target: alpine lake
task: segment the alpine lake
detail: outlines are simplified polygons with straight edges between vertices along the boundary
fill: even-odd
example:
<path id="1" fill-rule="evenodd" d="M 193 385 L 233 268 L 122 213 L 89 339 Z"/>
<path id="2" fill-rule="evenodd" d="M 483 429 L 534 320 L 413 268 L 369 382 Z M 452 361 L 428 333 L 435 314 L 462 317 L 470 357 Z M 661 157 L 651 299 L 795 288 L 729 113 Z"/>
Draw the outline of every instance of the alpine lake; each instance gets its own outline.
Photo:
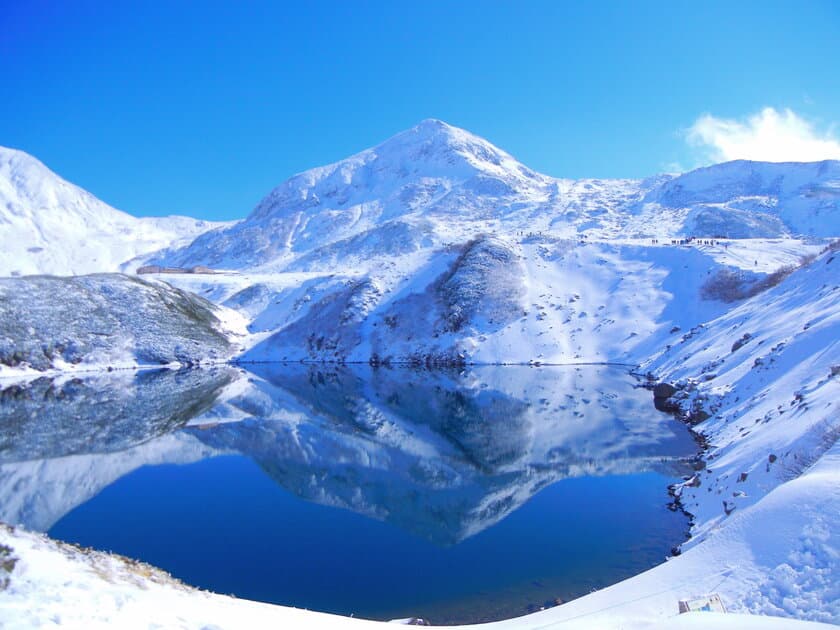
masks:
<path id="1" fill-rule="evenodd" d="M 480 622 L 518 616 L 587 594 L 660 564 L 687 537 L 689 518 L 671 504 L 667 487 L 689 473 L 698 448 L 686 426 L 654 408 L 651 394 L 624 368 L 605 366 L 545 367 L 476 367 L 448 371 L 291 364 L 256 364 L 243 367 L 105 373 L 0 383 L 0 520 L 85 546 L 111 551 L 158 566 L 190 585 L 239 597 L 345 615 L 386 620 L 417 615 L 435 624 Z"/>

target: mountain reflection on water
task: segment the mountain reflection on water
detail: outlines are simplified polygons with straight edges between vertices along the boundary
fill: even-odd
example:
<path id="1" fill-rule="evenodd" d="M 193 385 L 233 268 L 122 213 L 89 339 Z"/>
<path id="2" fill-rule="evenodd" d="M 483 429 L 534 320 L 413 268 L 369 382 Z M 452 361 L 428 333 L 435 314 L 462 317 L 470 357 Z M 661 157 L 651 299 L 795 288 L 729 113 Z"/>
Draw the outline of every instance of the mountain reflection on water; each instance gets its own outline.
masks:
<path id="1" fill-rule="evenodd" d="M 247 458 L 284 491 L 307 502 L 342 509 L 322 516 L 337 524 L 352 513 L 392 525 L 402 532 L 399 545 L 409 557 L 414 544 L 444 562 L 475 536 L 478 546 L 503 533 L 505 520 L 544 489 L 565 478 L 653 479 L 665 510 L 667 482 L 686 472 L 696 447 L 684 426 L 654 409 L 649 395 L 625 371 L 610 367 L 475 367 L 462 372 L 291 364 L 255 364 L 244 370 L 229 368 L 106 374 L 58 381 L 42 378 L 0 390 L 0 519 L 88 544 L 136 555 L 154 563 L 170 555 L 143 557 L 144 548 L 133 540 L 124 550 L 101 525 L 91 526 L 85 510 L 108 511 L 121 494 L 131 494 L 131 505 L 153 520 L 156 500 L 165 505 L 165 492 L 188 468 L 154 468 L 162 464 L 214 465 L 220 472 L 232 456 Z M 391 607 L 332 601 L 303 593 L 289 597 L 286 588 L 224 583 L 224 592 L 332 611 L 376 615 L 423 613 L 406 594 L 405 611 L 396 592 Z M 441 620 L 472 621 L 517 613 L 519 608 L 491 610 L 480 601 L 496 598 L 492 586 L 463 575 L 461 582 L 475 581 L 474 589 L 450 595 L 472 603 L 468 614 L 450 602 L 436 606 Z M 674 521 L 660 547 L 643 542 L 650 558 L 625 563 L 631 572 L 659 562 L 685 531 L 685 519 Z M 168 570 L 202 587 L 223 588 L 182 559 Z M 254 482 L 239 489 L 236 500 L 261 493 L 264 502 L 271 491 Z M 582 504 L 562 505 L 563 511 L 585 512 L 602 499 L 590 493 Z M 550 529 L 554 526 L 539 500 L 530 511 Z M 429 592 L 427 600 L 443 602 L 449 592 Z M 542 502 L 573 500 L 541 492 Z M 615 578 L 611 574 L 584 582 L 597 585 Z M 562 595 L 577 596 L 570 577 Z M 144 471 L 169 471 L 166 482 Z M 271 502 L 299 500 L 272 494 Z M 137 498 L 154 485 L 147 503 Z M 186 515 L 201 527 L 201 515 Z M 354 520 L 345 531 L 365 526 Z M 611 567 L 624 561 L 611 557 Z"/>
<path id="2" fill-rule="evenodd" d="M 653 410 L 647 390 L 628 390 L 629 375 L 613 368 L 548 369 L 481 367 L 463 375 L 458 372 L 339 368 L 331 371 L 298 365 L 257 364 L 247 392 L 228 401 L 234 417 L 251 416 L 238 423 L 213 424 L 192 434 L 207 445 L 248 455 L 284 488 L 305 499 L 349 509 L 384 520 L 440 544 L 452 544 L 491 526 L 548 484 L 565 477 L 657 471 L 676 477 L 687 469 L 683 457 L 697 450 L 684 428 L 669 417 Z"/>

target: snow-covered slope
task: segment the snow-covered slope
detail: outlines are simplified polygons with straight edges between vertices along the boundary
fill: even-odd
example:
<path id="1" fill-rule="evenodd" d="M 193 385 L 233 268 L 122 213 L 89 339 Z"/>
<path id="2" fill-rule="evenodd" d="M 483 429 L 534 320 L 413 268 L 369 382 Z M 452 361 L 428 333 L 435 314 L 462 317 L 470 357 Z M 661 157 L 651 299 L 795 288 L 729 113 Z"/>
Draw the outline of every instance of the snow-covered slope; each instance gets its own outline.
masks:
<path id="1" fill-rule="evenodd" d="M 75 277 L 36 276 L 0 279 L 0 372 L 99 367 L 130 367 L 178 362 L 190 364 L 205 360 L 227 360 L 237 348 L 229 341 L 235 333 L 236 314 L 196 296 L 163 283 L 119 274 L 95 274 Z"/>
<path id="2" fill-rule="evenodd" d="M 0 147 L 0 265 L 0 276 L 40 274 L 71 275 L 99 272 L 118 271 L 121 264 L 136 257 L 178 243 L 186 244 L 201 233 L 226 225 L 178 216 L 139 219 L 114 209 L 87 192 L 61 178 L 36 159 L 22 151 Z"/>
<path id="3" fill-rule="evenodd" d="M 234 278 L 212 279 L 180 277 L 173 280 L 180 286 L 212 297 L 249 315 L 255 344 L 242 358 L 249 361 L 292 360 L 438 364 L 467 363 L 520 363 L 621 362 L 634 364 L 693 327 L 725 312 L 732 305 L 704 297 L 702 289 L 720 270 L 732 270 L 748 284 L 757 282 L 778 268 L 799 263 L 799 257 L 822 247 L 791 240 L 785 242 L 753 241 L 727 244 L 680 246 L 629 239 L 575 241 L 544 236 L 517 242 L 509 237 L 481 235 L 467 243 L 408 256 L 365 274 L 275 274 L 269 283 L 265 275 L 244 273 Z M 283 285 L 280 279 L 287 275 L 297 280 Z"/>
<path id="4" fill-rule="evenodd" d="M 734 579 L 739 608 L 771 614 L 838 622 L 840 618 L 840 557 L 837 525 L 840 499 L 837 482 L 840 429 L 840 251 L 836 243 L 809 265 L 795 272 L 777 286 L 683 336 L 682 340 L 648 362 L 646 367 L 659 378 L 673 383 L 678 390 L 663 405 L 681 409 L 708 441 L 707 468 L 693 475 L 676 489 L 686 509 L 696 517 L 688 550 L 718 547 L 739 538 L 749 546 L 739 553 L 748 555 Z"/>
<path id="5" fill-rule="evenodd" d="M 804 471 L 840 438 L 840 248 L 833 247 L 773 288 L 740 304 L 720 317 L 696 328 L 642 367 L 676 384 L 679 390 L 670 400 L 700 424 L 695 428 L 711 439 L 710 470 L 698 475 L 682 491 L 687 509 L 697 516 L 697 541 L 734 511 L 749 506 L 774 487 Z"/>

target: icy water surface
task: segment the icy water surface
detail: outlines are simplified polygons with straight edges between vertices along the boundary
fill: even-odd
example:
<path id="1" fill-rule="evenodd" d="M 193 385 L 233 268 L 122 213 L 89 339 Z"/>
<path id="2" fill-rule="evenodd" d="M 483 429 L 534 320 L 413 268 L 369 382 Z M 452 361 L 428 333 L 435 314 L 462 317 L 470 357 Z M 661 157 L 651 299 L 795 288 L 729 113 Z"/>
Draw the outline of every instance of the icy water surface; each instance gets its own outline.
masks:
<path id="1" fill-rule="evenodd" d="M 688 470 L 687 459 L 697 450 L 685 427 L 653 408 L 651 395 L 622 369 L 603 367 L 480 367 L 461 372 L 261 365 L 248 372 L 232 369 L 121 373 L 60 381 L 39 379 L 0 390 L 0 520 L 47 532 L 53 537 L 138 558 L 164 568 L 190 584 L 241 597 L 379 619 L 418 615 L 437 623 L 465 623 L 516 616 L 612 584 L 661 562 L 688 532 L 686 516 L 668 509 L 667 486 Z"/>

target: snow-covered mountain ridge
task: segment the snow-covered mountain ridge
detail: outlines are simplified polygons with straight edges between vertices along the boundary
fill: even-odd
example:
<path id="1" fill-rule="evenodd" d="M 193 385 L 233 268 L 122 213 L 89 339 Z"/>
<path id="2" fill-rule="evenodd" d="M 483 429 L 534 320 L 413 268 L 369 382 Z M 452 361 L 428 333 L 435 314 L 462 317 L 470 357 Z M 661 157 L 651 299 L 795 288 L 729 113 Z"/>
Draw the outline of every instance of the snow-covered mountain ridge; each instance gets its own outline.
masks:
<path id="1" fill-rule="evenodd" d="M 46 273 L 65 275 L 133 269 L 143 259 L 170 265 L 297 271 L 333 270 L 349 264 L 368 270 L 374 257 L 393 256 L 470 240 L 482 232 L 519 237 L 534 233 L 566 238 L 667 237 L 687 235 L 728 238 L 807 236 L 836 236 L 840 231 L 840 162 L 778 164 L 738 161 L 698 169 L 679 176 L 661 175 L 642 180 L 559 179 L 536 173 L 484 139 L 436 120 L 428 120 L 382 143 L 339 162 L 295 175 L 270 192 L 243 222 L 219 224 L 179 217 L 137 219 L 110 207 L 51 172 L 36 159 L 20 151 L 0 148 L 0 275 Z"/>
<path id="2" fill-rule="evenodd" d="M 7 201 L 4 215 L 16 220 L 0 224 L 0 239 L 10 244 L 4 254 L 20 269 L 73 273 L 71 261 L 53 257 L 57 249 L 28 243 L 32 238 L 81 243 L 67 248 L 67 256 L 85 262 L 79 269 L 136 267 L 145 261 L 171 267 L 203 266 L 234 270 L 233 275 L 164 275 L 164 280 L 239 311 L 250 323 L 249 360 L 288 360 L 453 363 L 621 361 L 635 363 L 668 341 L 669 330 L 688 329 L 723 313 L 730 306 L 700 297 L 703 284 L 722 269 L 734 269 L 752 282 L 819 249 L 821 244 L 804 240 L 840 234 L 840 162 L 777 164 L 738 161 L 700 169 L 676 177 L 665 175 L 642 180 L 561 180 L 537 173 L 483 139 L 434 119 L 426 121 L 350 158 L 294 176 L 270 192 L 244 221 L 203 232 L 188 244 L 180 246 L 171 233 L 144 240 L 148 224 L 115 211 L 47 171 L 39 162 L 19 152 L 6 151 L 0 178 Z M 29 231 L 28 238 L 17 238 L 15 230 Z M 687 233 L 698 237 L 685 245 Z"/>
<path id="3" fill-rule="evenodd" d="M 791 235 L 834 237 L 840 234 L 840 162 L 831 160 L 809 163 L 765 163 L 739 160 L 694 170 L 664 183 L 647 194 L 640 204 L 640 215 L 658 214 L 660 218 L 683 223 L 683 233 L 700 237 L 741 238 L 770 238 Z"/>
<path id="4" fill-rule="evenodd" d="M 40 274 L 69 275 L 118 271 L 120 265 L 135 257 L 155 251 L 175 243 L 187 243 L 203 232 L 226 225 L 179 216 L 156 218 L 137 218 L 110 207 L 89 193 L 59 177 L 38 160 L 22 151 L 0 147 L 0 276 Z"/>
<path id="5" fill-rule="evenodd" d="M 263 266 L 279 271 L 295 264 L 306 253 L 308 271 L 317 266 L 315 253 L 329 247 L 333 253 L 343 243 L 346 256 L 361 256 L 359 235 L 367 234 L 366 240 L 378 256 L 388 253 L 396 240 L 375 237 L 397 222 L 415 238 L 409 249 L 420 249 L 424 240 L 437 244 L 464 241 L 480 232 L 539 233 L 570 237 L 585 234 L 591 238 L 622 235 L 644 237 L 690 235 L 701 237 L 765 238 L 795 235 L 834 236 L 840 231 L 840 162 L 831 161 L 809 164 L 777 164 L 737 161 L 700 169 L 676 177 L 663 175 L 643 180 L 563 180 L 537 173 L 481 138 L 436 120 L 428 120 L 378 145 L 337 163 L 298 174 L 271 191 L 245 220 L 227 229 L 201 236 L 187 248 L 170 252 L 160 261 L 179 266 L 202 264 L 242 269 Z"/>

